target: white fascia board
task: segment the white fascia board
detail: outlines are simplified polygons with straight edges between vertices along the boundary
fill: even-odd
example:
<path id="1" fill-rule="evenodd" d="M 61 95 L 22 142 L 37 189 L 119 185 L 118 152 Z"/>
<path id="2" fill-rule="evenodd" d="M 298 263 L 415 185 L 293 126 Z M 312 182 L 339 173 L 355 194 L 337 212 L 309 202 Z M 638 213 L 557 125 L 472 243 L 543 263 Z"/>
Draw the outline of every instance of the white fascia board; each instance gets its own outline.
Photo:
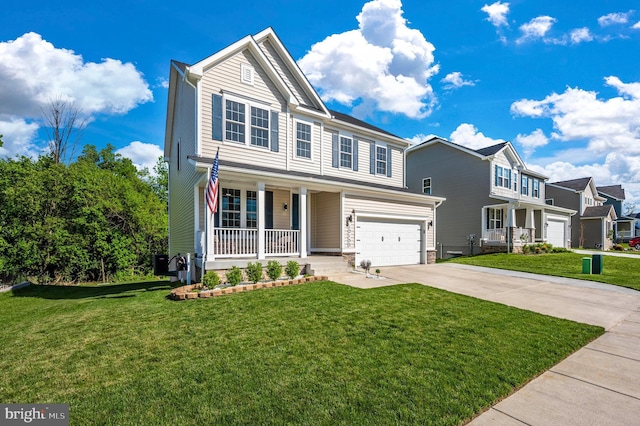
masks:
<path id="1" fill-rule="evenodd" d="M 218 63 L 223 61 L 245 49 L 249 50 L 267 73 L 281 93 L 286 98 L 288 103 L 292 105 L 298 105 L 298 101 L 284 81 L 282 79 L 252 36 L 247 36 L 224 49 L 189 67 L 188 72 L 189 76 L 197 79 L 201 79 L 206 69 Z"/>
<path id="2" fill-rule="evenodd" d="M 527 208 L 542 209 L 546 211 L 553 211 L 561 213 L 568 214 L 572 215 L 578 212 L 575 210 L 562 207 L 549 205 L 543 202 L 537 203 L 514 198 L 505 197 L 497 195 L 491 195 L 490 197 L 500 201 L 504 201 L 508 203 L 503 205 L 513 204 L 517 208 Z"/>
<path id="3" fill-rule="evenodd" d="M 328 116 L 330 115 L 328 109 L 316 91 L 307 79 L 306 75 L 302 72 L 297 63 L 292 57 L 275 32 L 272 27 L 269 27 L 253 36 L 254 40 L 261 41 L 268 38 L 273 44 L 283 60 L 287 62 L 288 69 L 290 70 L 296 79 L 304 88 L 307 94 L 315 101 L 317 105 L 321 107 L 324 113 Z"/>

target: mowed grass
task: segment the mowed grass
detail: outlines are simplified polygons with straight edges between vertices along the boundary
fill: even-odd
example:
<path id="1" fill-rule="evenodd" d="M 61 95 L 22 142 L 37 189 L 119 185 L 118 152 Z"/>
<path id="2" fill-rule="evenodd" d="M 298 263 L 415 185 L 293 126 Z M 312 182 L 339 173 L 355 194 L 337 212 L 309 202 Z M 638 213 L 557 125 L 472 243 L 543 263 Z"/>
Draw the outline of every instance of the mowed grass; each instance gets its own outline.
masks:
<path id="1" fill-rule="evenodd" d="M 602 274 L 582 274 L 582 258 L 592 256 L 575 253 L 563 253 L 528 255 L 502 253 L 452 259 L 449 262 L 511 270 L 587 280 L 611 284 L 640 290 L 640 258 L 631 258 L 603 255 L 603 269 Z"/>
<path id="2" fill-rule="evenodd" d="M 33 286 L 0 296 L 0 401 L 7 403 L 70 403 L 71 425 L 107 424 L 112 425 L 149 424 L 193 425 L 214 424 L 416 424 L 457 425 L 471 418 L 602 333 L 602 328 L 575 323 L 414 284 L 362 290 L 330 282 L 322 282 L 238 294 L 211 299 L 177 302 L 166 300 L 170 288 L 166 281 L 94 287 L 69 287 Z"/>

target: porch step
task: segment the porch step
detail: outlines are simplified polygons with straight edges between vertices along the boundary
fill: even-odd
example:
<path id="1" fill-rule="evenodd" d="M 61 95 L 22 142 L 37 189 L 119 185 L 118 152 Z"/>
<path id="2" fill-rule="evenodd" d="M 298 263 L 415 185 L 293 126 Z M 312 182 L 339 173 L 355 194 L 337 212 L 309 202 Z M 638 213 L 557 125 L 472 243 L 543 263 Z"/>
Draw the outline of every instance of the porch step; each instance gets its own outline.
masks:
<path id="1" fill-rule="evenodd" d="M 332 256 L 328 257 L 311 257 L 307 258 L 308 265 L 307 270 L 308 273 L 316 276 L 321 275 L 328 275 L 351 272 L 354 269 L 340 256 Z"/>

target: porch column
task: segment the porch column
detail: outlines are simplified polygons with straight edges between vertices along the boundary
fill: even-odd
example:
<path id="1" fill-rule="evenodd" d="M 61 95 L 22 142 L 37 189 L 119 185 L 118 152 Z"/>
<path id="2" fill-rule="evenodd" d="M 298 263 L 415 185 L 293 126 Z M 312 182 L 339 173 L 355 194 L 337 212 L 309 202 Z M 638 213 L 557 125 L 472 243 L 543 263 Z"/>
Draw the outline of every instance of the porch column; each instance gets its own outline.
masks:
<path id="1" fill-rule="evenodd" d="M 515 209 L 513 205 L 509 204 L 507 207 L 507 223 L 506 234 L 505 238 L 507 242 L 507 252 L 510 251 L 509 247 L 513 244 L 514 240 L 514 236 L 515 232 L 514 231 L 516 224 Z"/>
<path id="2" fill-rule="evenodd" d="M 528 230 L 529 234 L 529 242 L 534 242 L 535 240 L 535 217 L 534 210 L 530 208 L 527 208 L 526 211 L 525 226 Z"/>
<path id="3" fill-rule="evenodd" d="M 299 211 L 300 237 L 299 246 L 300 254 L 300 258 L 307 258 L 307 233 L 308 229 L 307 212 L 307 187 L 299 187 Z"/>
<path id="4" fill-rule="evenodd" d="M 487 228 L 488 230 L 487 221 L 487 208 L 486 206 L 481 208 L 481 227 L 482 233 L 480 238 L 482 239 L 486 239 L 487 237 Z"/>
<path id="5" fill-rule="evenodd" d="M 266 217 L 265 212 L 266 208 L 265 197 L 265 186 L 264 182 L 257 182 L 257 211 L 258 215 L 257 226 L 257 236 L 258 240 L 257 255 L 258 259 L 265 259 L 265 223 Z"/>

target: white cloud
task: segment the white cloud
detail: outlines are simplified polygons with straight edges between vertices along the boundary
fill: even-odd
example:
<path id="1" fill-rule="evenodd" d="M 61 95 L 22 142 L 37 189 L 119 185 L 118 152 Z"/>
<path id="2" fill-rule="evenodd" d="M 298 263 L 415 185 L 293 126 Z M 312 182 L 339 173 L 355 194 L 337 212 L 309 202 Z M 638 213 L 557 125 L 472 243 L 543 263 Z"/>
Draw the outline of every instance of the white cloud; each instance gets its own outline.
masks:
<path id="1" fill-rule="evenodd" d="M 477 128 L 471 124 L 467 123 L 461 123 L 451 134 L 449 140 L 455 143 L 475 150 L 478 149 L 494 145 L 505 141 L 499 139 L 493 139 L 486 136 L 481 132 L 479 132 Z"/>
<path id="2" fill-rule="evenodd" d="M 541 129 L 537 129 L 528 135 L 518 134 L 516 138 L 516 142 L 523 147 L 525 155 L 528 156 L 532 154 L 537 148 L 542 147 L 548 144 L 549 140 Z"/>
<path id="3" fill-rule="evenodd" d="M 551 39 L 543 39 L 557 20 L 555 18 L 548 16 L 540 16 L 535 18 L 534 18 L 529 22 L 520 26 L 520 28 L 522 35 L 515 43 L 522 43 L 529 40 L 542 39 L 547 42 L 553 41 Z"/>
<path id="4" fill-rule="evenodd" d="M 34 148 L 31 143 L 39 127 L 38 123 L 28 122 L 23 119 L 14 117 L 3 119 L 0 116 L 0 135 L 2 135 L 3 145 L 0 149 L 0 156 L 12 157 L 24 155 L 30 157 L 34 157 L 39 154 Z"/>
<path id="5" fill-rule="evenodd" d="M 145 168 L 153 175 L 153 168 L 156 164 L 160 156 L 163 156 L 163 150 L 157 145 L 149 143 L 144 143 L 137 140 L 122 148 L 118 149 L 115 153 L 120 155 L 131 160 L 138 170 L 141 170 Z"/>
<path id="6" fill-rule="evenodd" d="M 427 80 L 439 71 L 439 66 L 434 63 L 434 45 L 428 42 L 420 31 L 408 28 L 404 18 L 400 0 L 374 0 L 365 4 L 357 18 L 359 25 L 358 29 L 332 35 L 314 45 L 299 62 L 300 67 L 325 101 L 334 101 L 350 106 L 357 101 L 367 104 L 373 104 L 377 110 L 403 114 L 411 118 L 422 118 L 429 115 L 437 100 Z"/>
<path id="7" fill-rule="evenodd" d="M 588 148 L 599 155 L 614 150 L 621 150 L 627 153 L 640 154 L 640 83 L 624 83 L 614 76 L 610 76 L 604 79 L 607 85 L 616 88 L 620 96 L 607 99 L 598 99 L 596 92 L 575 88 L 567 88 L 564 93 L 560 94 L 553 93 L 540 101 L 524 99 L 513 103 L 510 111 L 515 115 L 534 117 L 546 117 L 552 119 L 555 131 L 551 136 L 555 139 L 564 141 L 589 140 Z"/>
<path id="8" fill-rule="evenodd" d="M 588 42 L 593 40 L 593 37 L 590 31 L 586 26 L 582 28 L 575 29 L 570 32 L 570 39 L 572 44 L 577 44 L 583 42 Z"/>
<path id="9" fill-rule="evenodd" d="M 458 72 L 453 72 L 446 75 L 441 81 L 441 82 L 445 83 L 444 88 L 450 90 L 457 89 L 464 86 L 474 86 L 476 82 L 469 80 L 464 80 L 462 73 Z"/>
<path id="10" fill-rule="evenodd" d="M 602 27 L 618 24 L 624 24 L 628 22 L 629 18 L 633 13 L 635 11 L 631 10 L 625 13 L 620 12 L 618 13 L 610 13 L 606 15 L 599 17 L 598 20 L 599 25 Z"/>
<path id="11" fill-rule="evenodd" d="M 419 144 L 434 137 L 436 137 L 436 135 L 432 134 L 417 134 L 410 138 L 404 138 L 413 145 Z"/>
<path id="12" fill-rule="evenodd" d="M 631 27 L 633 29 L 640 29 L 640 21 L 638 22 Z"/>
<path id="13" fill-rule="evenodd" d="M 640 82 L 625 83 L 615 76 L 605 77 L 605 84 L 616 89 L 619 95 L 607 99 L 599 98 L 597 92 L 574 88 L 567 88 L 563 94 L 552 93 L 540 101 L 524 99 L 513 103 L 511 107 L 512 114 L 537 118 L 549 118 L 553 121 L 554 131 L 550 138 L 561 141 L 574 142 L 569 149 L 556 152 L 544 167 L 544 173 L 551 176 L 553 180 L 562 180 L 583 176 L 593 176 L 598 185 L 620 184 L 629 189 L 628 194 L 630 198 L 640 200 Z M 580 149 L 575 148 L 575 142 L 588 141 L 587 146 Z"/>
<path id="14" fill-rule="evenodd" d="M 508 26 L 507 17 L 509 10 L 509 2 L 502 3 L 498 1 L 490 5 L 485 4 L 480 10 L 488 14 L 487 21 L 491 22 L 495 27 Z"/>
<path id="15" fill-rule="evenodd" d="M 104 114 L 123 114 L 143 103 L 153 101 L 153 95 L 142 74 L 130 63 L 124 63 L 116 59 L 106 58 L 99 63 L 85 62 L 82 57 L 71 50 L 56 47 L 36 33 L 30 32 L 10 41 L 0 42 L 0 91 L 2 98 L 0 105 L 0 115 L 13 122 L 20 119 L 33 121 L 41 117 L 42 111 L 52 99 L 60 99 L 72 103 L 87 115 Z M 24 144 L 24 140 L 13 140 L 11 136 L 6 136 L 5 142 L 14 145 Z"/>

